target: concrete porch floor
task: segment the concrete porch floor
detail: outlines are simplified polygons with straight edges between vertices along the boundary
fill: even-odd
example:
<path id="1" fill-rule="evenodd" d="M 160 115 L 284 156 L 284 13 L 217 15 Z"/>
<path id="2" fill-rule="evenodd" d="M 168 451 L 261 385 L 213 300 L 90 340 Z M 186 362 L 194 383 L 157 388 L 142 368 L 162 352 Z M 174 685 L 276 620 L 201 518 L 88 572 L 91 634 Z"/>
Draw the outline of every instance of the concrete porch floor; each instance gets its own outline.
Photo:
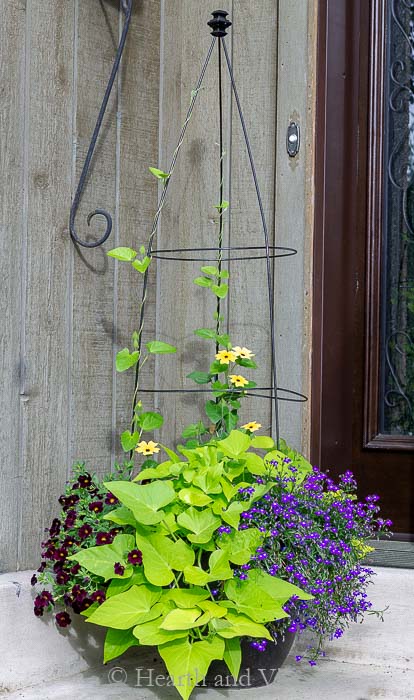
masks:
<path id="1" fill-rule="evenodd" d="M 59 632 L 53 625 L 31 617 L 31 592 L 28 583 L 31 572 L 0 575 L 0 657 L 0 696 L 12 700 L 87 700 L 91 699 L 146 700 L 179 698 L 178 693 L 161 679 L 158 686 L 149 684 L 146 669 L 153 668 L 153 680 L 159 673 L 165 676 L 165 670 L 155 662 L 150 652 L 136 649 L 105 667 L 100 662 L 102 635 L 99 629 L 91 631 L 79 620 L 70 631 Z M 306 647 L 307 639 L 303 636 L 298 639 L 292 654 L 272 684 L 259 689 L 249 688 L 240 691 L 240 697 L 252 700 L 262 697 L 277 700 L 327 700 L 414 699 L 414 617 L 412 613 L 412 595 L 414 588 L 414 570 L 376 568 L 378 575 L 370 596 L 378 610 L 390 606 L 383 623 L 370 615 L 363 625 L 353 625 L 345 636 L 327 646 L 327 656 L 313 669 L 305 661 L 298 665 L 293 658 Z M 191 696 L 198 700 L 239 697 L 235 689 L 223 688 L 212 689 L 198 688 Z"/>

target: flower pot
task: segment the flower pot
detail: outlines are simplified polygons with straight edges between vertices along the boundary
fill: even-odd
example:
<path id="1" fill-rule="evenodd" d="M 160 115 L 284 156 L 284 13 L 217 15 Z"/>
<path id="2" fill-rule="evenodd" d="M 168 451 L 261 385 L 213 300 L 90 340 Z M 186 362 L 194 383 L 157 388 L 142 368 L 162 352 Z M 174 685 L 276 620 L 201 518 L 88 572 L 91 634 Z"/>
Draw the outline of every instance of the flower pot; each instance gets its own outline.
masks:
<path id="1" fill-rule="evenodd" d="M 293 644 L 295 634 L 287 632 L 282 640 L 275 644 L 268 643 L 265 651 L 260 651 L 252 647 L 249 641 L 245 640 L 241 641 L 242 657 L 240 672 L 237 680 L 231 675 L 224 661 L 214 661 L 211 665 L 205 678 L 200 685 L 208 687 L 221 687 L 241 689 L 268 685 L 274 681 L 277 672 L 284 662 Z"/>

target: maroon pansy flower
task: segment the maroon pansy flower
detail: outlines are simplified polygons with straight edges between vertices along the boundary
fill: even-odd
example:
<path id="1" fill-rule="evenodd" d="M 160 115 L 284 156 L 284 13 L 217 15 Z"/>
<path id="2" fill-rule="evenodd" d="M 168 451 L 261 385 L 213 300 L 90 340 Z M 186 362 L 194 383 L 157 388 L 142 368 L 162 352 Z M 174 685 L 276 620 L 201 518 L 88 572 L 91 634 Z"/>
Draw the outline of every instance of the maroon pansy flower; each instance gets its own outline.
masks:
<path id="1" fill-rule="evenodd" d="M 77 602 L 81 602 L 85 599 L 87 594 L 86 590 L 82 589 L 80 585 L 79 584 L 75 584 L 72 588 L 72 595 Z"/>
<path id="2" fill-rule="evenodd" d="M 103 509 L 103 502 L 101 501 L 95 501 L 89 504 L 89 510 L 95 513 L 101 513 Z"/>
<path id="3" fill-rule="evenodd" d="M 70 577 L 68 573 L 64 571 L 61 571 L 57 573 L 56 578 L 56 583 L 59 585 L 64 585 L 69 581 Z"/>
<path id="4" fill-rule="evenodd" d="M 84 488 L 88 488 L 92 483 L 92 478 L 90 474 L 89 473 L 85 473 L 85 474 L 79 476 L 78 480 L 79 484 L 80 487 Z"/>
<path id="5" fill-rule="evenodd" d="M 46 562 L 42 561 L 41 564 L 37 570 L 40 574 L 41 573 L 45 570 L 46 566 Z"/>
<path id="6" fill-rule="evenodd" d="M 93 602 L 97 602 L 100 604 L 104 602 L 106 597 L 105 591 L 103 590 L 97 590 L 91 595 L 91 599 Z"/>
<path id="7" fill-rule="evenodd" d="M 68 613 L 66 612 L 59 612 L 61 613 L 57 613 L 55 617 L 57 625 L 62 628 L 64 628 L 71 624 L 71 619 Z"/>
<path id="8" fill-rule="evenodd" d="M 74 526 L 75 522 L 76 522 L 77 514 L 75 510 L 70 510 L 67 512 L 67 516 L 64 522 L 64 529 L 66 530 Z"/>
<path id="9" fill-rule="evenodd" d="M 96 545 L 100 545 L 111 544 L 113 540 L 113 535 L 109 532 L 98 532 L 96 536 Z"/>
<path id="10" fill-rule="evenodd" d="M 42 617 L 43 615 L 44 610 L 43 607 L 36 607 L 35 605 L 34 610 L 34 615 L 37 617 Z"/>
<path id="11" fill-rule="evenodd" d="M 123 575 L 125 571 L 125 567 L 119 562 L 116 562 L 114 565 L 114 573 L 121 576 Z"/>
<path id="12" fill-rule="evenodd" d="M 59 535 L 60 531 L 61 523 L 59 519 L 55 517 L 52 522 L 51 526 L 49 530 L 49 533 L 51 537 L 55 537 L 55 536 Z"/>
<path id="13" fill-rule="evenodd" d="M 127 558 L 129 563 L 136 565 L 141 565 L 142 563 L 142 553 L 139 549 L 134 549 L 129 552 Z"/>
<path id="14" fill-rule="evenodd" d="M 38 581 L 36 574 L 33 574 L 31 578 L 31 582 L 30 580 L 31 586 L 35 586 Z"/>
<path id="15" fill-rule="evenodd" d="M 72 575 L 76 575 L 80 570 L 80 568 L 81 568 L 79 563 L 77 563 L 72 567 L 70 568 L 70 572 Z"/>
<path id="16" fill-rule="evenodd" d="M 105 504 L 108 505 L 114 505 L 120 502 L 118 500 L 111 492 L 108 492 L 105 498 Z"/>
<path id="17" fill-rule="evenodd" d="M 79 528 L 78 533 L 79 538 L 82 540 L 86 539 L 87 537 L 91 535 L 92 531 L 92 527 L 88 524 L 84 524 Z"/>
<path id="18" fill-rule="evenodd" d="M 67 548 L 77 544 L 75 539 L 71 536 L 66 536 L 62 544 L 63 546 L 63 547 Z"/>
<path id="19" fill-rule="evenodd" d="M 68 553 L 66 549 L 62 547 L 55 550 L 54 556 L 53 558 L 57 561 L 65 561 L 67 557 Z"/>

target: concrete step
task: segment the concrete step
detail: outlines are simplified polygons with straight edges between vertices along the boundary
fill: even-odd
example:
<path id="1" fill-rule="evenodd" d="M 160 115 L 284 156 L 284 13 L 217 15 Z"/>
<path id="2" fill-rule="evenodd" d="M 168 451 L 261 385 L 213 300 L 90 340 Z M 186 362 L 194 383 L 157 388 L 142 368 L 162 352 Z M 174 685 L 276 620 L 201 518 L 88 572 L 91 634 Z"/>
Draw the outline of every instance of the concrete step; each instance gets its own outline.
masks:
<path id="1" fill-rule="evenodd" d="M 151 688 L 137 685 L 137 667 L 144 669 L 155 668 L 151 650 L 136 649 L 105 667 L 101 662 L 104 631 L 74 616 L 74 625 L 63 630 L 57 628 L 52 620 L 34 617 L 32 611 L 31 571 L 0 575 L 0 695 L 9 698 L 37 698 L 45 700 L 59 698 L 129 698 L 178 697 L 174 689 L 160 686 Z M 414 589 L 414 570 L 381 568 L 376 570 L 377 575 L 371 598 L 378 610 L 390 605 L 384 623 L 369 615 L 363 625 L 352 625 L 347 634 L 327 646 L 327 659 L 321 661 L 315 670 L 306 664 L 297 665 L 292 659 L 284 666 L 273 685 L 260 690 L 243 690 L 244 698 L 270 697 L 297 700 L 301 698 L 363 700 L 370 698 L 414 698 L 414 619 L 412 613 L 412 593 Z M 196 696 L 221 697 L 232 691 L 199 689 Z M 303 634 L 297 641 L 293 655 L 303 652 L 310 640 Z M 124 671 L 111 671 L 115 668 L 126 669 L 126 683 L 111 683 L 111 679 L 124 681 Z M 165 674 L 165 670 L 160 667 L 155 673 Z"/>

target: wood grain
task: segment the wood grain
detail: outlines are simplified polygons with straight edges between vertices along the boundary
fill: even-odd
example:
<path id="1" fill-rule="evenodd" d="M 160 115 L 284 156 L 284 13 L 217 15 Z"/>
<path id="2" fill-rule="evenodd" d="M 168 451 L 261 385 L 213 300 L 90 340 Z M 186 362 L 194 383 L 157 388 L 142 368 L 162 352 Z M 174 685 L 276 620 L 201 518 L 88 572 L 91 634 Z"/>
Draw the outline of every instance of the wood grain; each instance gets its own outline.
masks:
<path id="1" fill-rule="evenodd" d="M 24 174 L 27 197 L 27 251 L 24 311 L 21 322 L 24 335 L 24 352 L 21 359 L 26 368 L 21 420 L 21 478 L 18 494 L 21 506 L 18 558 L 18 568 L 26 568 L 38 559 L 38 547 L 44 528 L 57 508 L 56 500 L 65 483 L 68 417 L 68 319 L 70 308 L 68 281 L 69 248 L 67 223 L 70 204 L 71 166 L 71 131 L 73 23 L 73 2 L 66 0 L 47 2 L 35 0 L 27 4 L 27 49 L 30 53 L 27 58 L 27 101 L 25 107 L 27 161 Z"/>
<path id="2" fill-rule="evenodd" d="M 19 457 L 19 426 L 20 402 L 25 400 L 24 396 L 20 397 L 20 382 L 24 380 L 24 368 L 19 361 L 21 338 L 21 287 L 24 282 L 24 245 L 23 240 L 24 218 L 23 172 L 24 154 L 24 100 L 26 33 L 26 14 L 18 4 L 0 0 L 0 45 L 3 58 L 0 63 L 0 174 L 2 201 L 0 212 L 0 275 L 1 283 L 0 306 L 0 362 L 2 369 L 0 399 L 0 491 L 2 495 L 2 506 L 0 510 L 0 570 L 15 570 L 17 562 L 19 496 L 21 477 Z"/>

